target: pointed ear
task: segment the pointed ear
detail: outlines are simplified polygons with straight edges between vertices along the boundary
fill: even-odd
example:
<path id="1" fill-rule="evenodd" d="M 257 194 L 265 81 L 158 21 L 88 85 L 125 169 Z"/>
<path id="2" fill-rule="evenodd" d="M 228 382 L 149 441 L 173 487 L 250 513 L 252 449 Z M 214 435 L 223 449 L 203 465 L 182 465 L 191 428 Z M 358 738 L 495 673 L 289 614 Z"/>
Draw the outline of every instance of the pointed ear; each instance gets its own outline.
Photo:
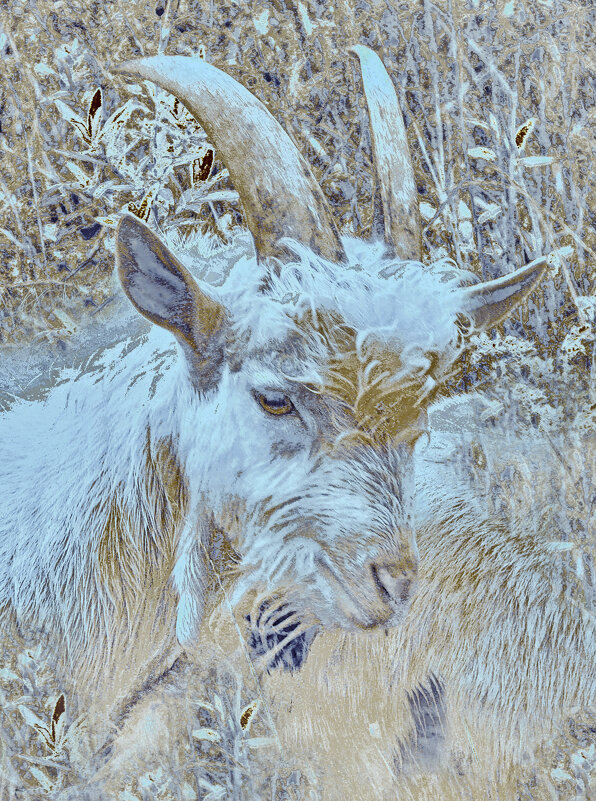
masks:
<path id="1" fill-rule="evenodd" d="M 547 274 L 548 257 L 544 256 L 537 259 L 508 275 L 483 283 L 468 287 L 464 291 L 464 308 L 466 313 L 470 315 L 476 327 L 487 330 L 500 322 L 537 287 L 541 279 Z"/>
<path id="2" fill-rule="evenodd" d="M 137 310 L 153 323 L 171 331 L 179 341 L 196 371 L 202 390 L 214 385 L 219 377 L 223 361 L 227 313 L 226 308 L 203 293 L 189 272 L 148 227 L 133 215 L 125 215 L 119 223 L 116 238 L 116 251 L 119 277 L 125 293 Z"/>

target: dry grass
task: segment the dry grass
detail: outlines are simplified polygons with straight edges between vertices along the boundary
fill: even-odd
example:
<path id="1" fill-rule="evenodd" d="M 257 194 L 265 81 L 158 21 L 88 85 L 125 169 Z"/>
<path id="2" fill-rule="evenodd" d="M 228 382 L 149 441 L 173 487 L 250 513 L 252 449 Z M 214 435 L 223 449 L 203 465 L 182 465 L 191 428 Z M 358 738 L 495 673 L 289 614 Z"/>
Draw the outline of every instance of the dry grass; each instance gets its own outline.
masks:
<path id="1" fill-rule="evenodd" d="M 369 135 L 356 62 L 345 53 L 349 43 L 366 43 L 378 51 L 394 77 L 406 116 L 425 222 L 426 249 L 431 259 L 446 253 L 484 277 L 500 275 L 542 253 L 570 245 L 574 252 L 529 312 L 529 322 L 543 344 L 559 342 L 560 320 L 585 322 L 588 311 L 577 298 L 593 293 L 592 261 L 595 247 L 594 102 L 591 86 L 590 55 L 593 8 L 580 2 L 496 3 L 489 8 L 477 2 L 407 3 L 398 7 L 382 2 L 230 4 L 185 0 L 151 3 L 13 1 L 3 18 L 0 42 L 3 57 L 0 233 L 3 250 L 1 283 L 5 304 L 0 336 L 7 342 L 49 330 L 62 337 L 107 299 L 107 278 L 112 270 L 110 220 L 131 202 L 162 226 L 215 232 L 222 238 L 238 221 L 238 205 L 221 168 L 217 177 L 203 165 L 205 138 L 173 99 L 144 86 L 127 86 L 109 71 L 112 65 L 139 54 L 203 52 L 209 61 L 225 69 L 263 99 L 308 157 L 344 231 L 367 235 L 371 222 L 371 169 Z"/>
<path id="2" fill-rule="evenodd" d="M 108 319 L 115 290 L 112 281 L 114 224 L 127 207 L 168 233 L 190 254 L 205 252 L 204 234 L 226 246 L 242 223 L 239 203 L 222 164 L 213 161 L 206 137 L 174 99 L 148 85 L 128 85 L 109 68 L 135 55 L 198 54 L 233 75 L 264 101 L 307 156 L 344 232 L 367 236 L 372 222 L 370 140 L 356 62 L 346 54 L 347 45 L 363 43 L 378 51 L 394 79 L 405 115 L 420 195 L 427 258 L 448 255 L 483 278 L 499 276 L 551 250 L 562 254 L 557 270 L 501 333 L 482 337 L 450 389 L 481 388 L 492 396 L 494 414 L 513 428 L 539 429 L 550 438 L 568 489 L 557 523 L 574 559 L 584 559 L 586 581 L 593 593 L 594 504 L 589 452 L 565 444 L 594 426 L 594 259 L 596 248 L 595 120 L 593 51 L 594 7 L 580 0 L 434 1 L 391 3 L 374 0 L 236 2 L 85 0 L 8 0 L 0 17 L 0 253 L 0 343 L 48 343 L 52 350 L 76 352 L 77 333 L 93 318 Z M 184 692 L 189 693 L 187 733 L 153 773 L 139 778 L 120 799 L 313 798 L 308 765 L 284 764 L 263 710 L 257 712 L 249 733 L 241 725 L 243 709 L 258 698 L 258 689 L 224 661 L 208 677 L 185 673 Z M 49 799 L 85 778 L 84 726 L 56 707 L 60 695 L 46 650 L 31 643 L 4 642 L 0 675 L 0 798 Z M 544 776 L 531 771 L 517 783 L 516 799 L 589 799 L 596 724 L 570 712 L 570 722 L 558 741 L 545 745 Z M 432 781 L 412 786 L 411 798 L 489 798 L 490 788 L 466 788 L 464 778 L 452 775 L 437 790 Z M 516 514 L 528 513 L 523 500 L 508 491 L 514 466 L 492 476 L 495 498 Z M 483 470 L 480 451 L 474 450 L 461 461 L 466 470 Z"/>

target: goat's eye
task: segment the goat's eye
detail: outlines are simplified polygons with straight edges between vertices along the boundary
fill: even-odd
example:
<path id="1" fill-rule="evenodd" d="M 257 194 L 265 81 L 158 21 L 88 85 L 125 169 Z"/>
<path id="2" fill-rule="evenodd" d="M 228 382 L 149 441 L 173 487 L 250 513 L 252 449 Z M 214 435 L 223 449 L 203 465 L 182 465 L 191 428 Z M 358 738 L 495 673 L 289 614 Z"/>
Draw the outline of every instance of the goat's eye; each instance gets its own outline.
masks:
<path id="1" fill-rule="evenodd" d="M 274 415 L 284 415 L 289 414 L 295 411 L 295 407 L 289 397 L 281 393 L 268 393 L 270 394 L 257 393 L 256 397 L 260 405 L 268 413 Z"/>

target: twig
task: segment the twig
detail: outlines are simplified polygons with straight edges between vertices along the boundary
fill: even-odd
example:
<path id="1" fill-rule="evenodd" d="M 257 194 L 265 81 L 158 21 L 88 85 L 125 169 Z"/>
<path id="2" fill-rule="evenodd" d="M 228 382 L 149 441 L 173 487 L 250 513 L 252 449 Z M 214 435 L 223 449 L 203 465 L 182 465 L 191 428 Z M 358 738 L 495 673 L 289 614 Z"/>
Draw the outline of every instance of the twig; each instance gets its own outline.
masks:
<path id="1" fill-rule="evenodd" d="M 158 55 L 162 55 L 164 53 L 168 43 L 170 34 L 170 22 L 169 18 L 170 16 L 171 0 L 165 0 L 165 10 L 161 18 L 160 31 L 160 35 L 158 47 Z"/>
<path id="2" fill-rule="evenodd" d="M 29 178 L 31 186 L 37 221 L 41 248 L 43 257 L 44 267 L 47 268 L 47 257 L 43 227 L 39 206 L 39 201 L 35 181 L 31 151 L 26 126 L 26 120 L 21 107 L 20 99 L 13 86 L 9 84 L 10 91 L 13 96 L 15 104 L 15 108 L 19 116 L 23 131 L 27 157 Z M 13 38 L 8 32 L 4 31 L 15 55 L 22 62 L 17 49 Z"/>
<path id="3" fill-rule="evenodd" d="M 101 231 L 98 240 L 94 247 L 86 259 L 76 268 L 68 274 L 64 280 L 65 282 L 69 280 L 92 261 L 95 255 L 99 249 L 101 245 L 101 240 L 105 233 L 105 229 Z"/>
<path id="4" fill-rule="evenodd" d="M 237 621 L 228 595 L 222 583 L 221 578 L 205 545 L 201 540 L 201 546 L 215 576 L 222 592 L 236 631 L 254 680 L 271 728 L 274 734 L 280 753 L 283 753 L 283 751 L 274 721 L 266 701 L 258 675 L 249 653 L 243 636 Z"/>
<path id="5" fill-rule="evenodd" d="M 92 312 L 90 316 L 94 316 L 100 312 L 102 310 L 110 303 L 114 300 L 115 300 L 117 296 L 113 295 L 107 299 L 99 306 Z"/>

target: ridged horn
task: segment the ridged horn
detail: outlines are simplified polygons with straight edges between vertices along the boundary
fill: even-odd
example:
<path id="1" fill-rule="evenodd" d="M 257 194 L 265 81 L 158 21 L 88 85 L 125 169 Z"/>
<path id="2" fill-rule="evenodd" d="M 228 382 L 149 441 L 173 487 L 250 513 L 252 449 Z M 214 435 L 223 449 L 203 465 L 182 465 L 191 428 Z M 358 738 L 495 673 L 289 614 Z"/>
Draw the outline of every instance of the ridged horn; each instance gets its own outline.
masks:
<path id="1" fill-rule="evenodd" d="M 367 46 L 357 45 L 347 50 L 359 58 L 365 95 L 370 121 L 373 157 L 383 210 L 385 243 L 397 258 L 421 260 L 421 233 L 417 191 L 404 123 L 394 86 L 379 56 Z"/>
<path id="2" fill-rule="evenodd" d="M 345 254 L 336 228 L 330 216 L 324 196 L 308 164 L 289 137 L 262 102 L 229 75 L 200 59 L 182 56 L 157 56 L 127 62 L 114 68 L 115 72 L 152 81 L 178 98 L 198 121 L 225 164 L 242 202 L 248 227 L 253 236 L 257 255 L 260 260 L 272 256 L 287 261 L 289 256 L 277 243 L 281 237 L 290 237 L 310 247 L 315 253 L 332 262 L 345 262 Z"/>

